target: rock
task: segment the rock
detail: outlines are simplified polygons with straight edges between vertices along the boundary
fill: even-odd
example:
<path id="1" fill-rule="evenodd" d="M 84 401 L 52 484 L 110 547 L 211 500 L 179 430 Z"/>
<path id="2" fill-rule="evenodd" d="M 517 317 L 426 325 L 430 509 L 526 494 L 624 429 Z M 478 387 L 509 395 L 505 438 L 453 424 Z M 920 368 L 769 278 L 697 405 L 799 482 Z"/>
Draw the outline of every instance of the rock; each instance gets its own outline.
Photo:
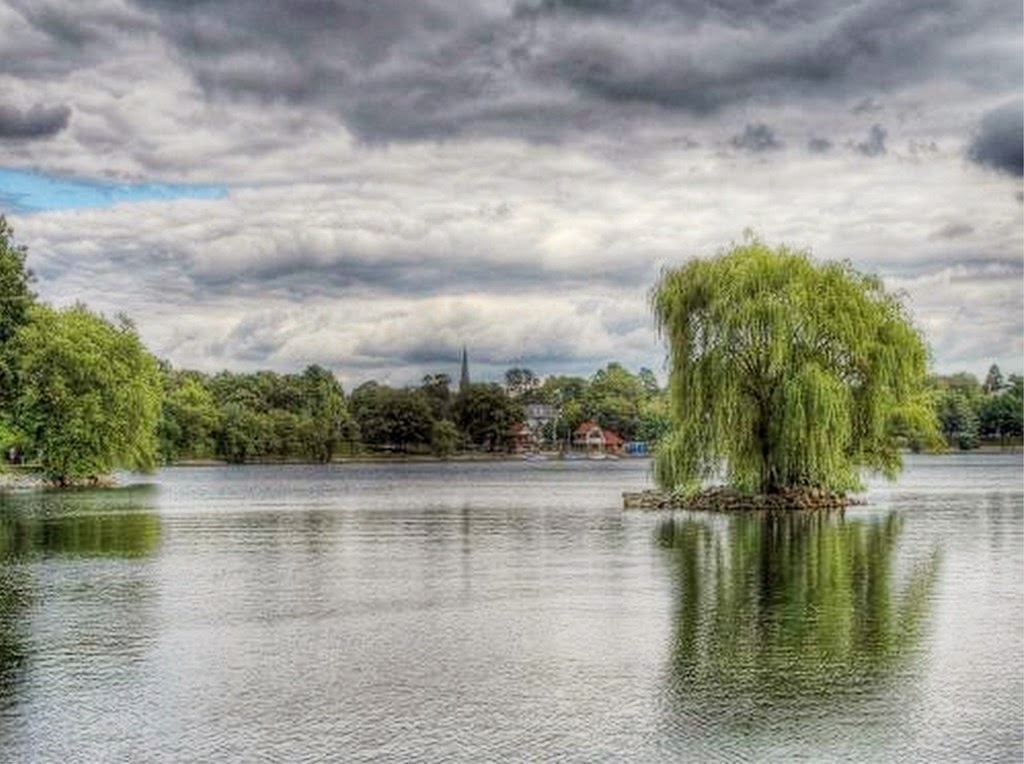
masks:
<path id="1" fill-rule="evenodd" d="M 817 488 L 790 488 L 774 494 L 747 495 L 725 486 L 715 486 L 704 490 L 688 498 L 682 499 L 666 492 L 651 490 L 623 493 L 623 508 L 647 510 L 685 510 L 723 512 L 744 511 L 825 511 L 841 510 L 850 505 L 864 503 L 862 499 L 856 499 Z"/>

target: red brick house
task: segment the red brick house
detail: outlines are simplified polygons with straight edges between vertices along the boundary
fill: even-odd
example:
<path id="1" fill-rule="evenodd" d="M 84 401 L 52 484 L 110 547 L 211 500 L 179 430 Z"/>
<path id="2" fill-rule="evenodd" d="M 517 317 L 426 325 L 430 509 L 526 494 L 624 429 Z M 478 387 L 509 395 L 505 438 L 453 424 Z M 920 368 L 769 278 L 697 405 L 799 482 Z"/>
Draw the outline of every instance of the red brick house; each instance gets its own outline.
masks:
<path id="1" fill-rule="evenodd" d="M 607 453 L 616 454 L 621 453 L 624 443 L 621 437 L 612 430 L 604 430 L 595 422 L 589 420 L 580 424 L 573 433 L 572 443 L 574 448 L 591 453 Z"/>

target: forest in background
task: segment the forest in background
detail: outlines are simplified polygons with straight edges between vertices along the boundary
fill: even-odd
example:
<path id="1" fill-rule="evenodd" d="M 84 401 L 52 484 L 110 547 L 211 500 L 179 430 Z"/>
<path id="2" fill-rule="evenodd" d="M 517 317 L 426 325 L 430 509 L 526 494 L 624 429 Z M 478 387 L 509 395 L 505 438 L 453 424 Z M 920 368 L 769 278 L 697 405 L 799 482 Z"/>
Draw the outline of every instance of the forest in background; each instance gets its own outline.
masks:
<path id="1" fill-rule="evenodd" d="M 279 374 L 267 371 L 245 374 L 226 372 L 210 375 L 164 366 L 160 450 L 164 461 L 213 458 L 234 462 L 274 459 L 310 459 L 325 461 L 338 456 L 383 453 L 451 455 L 464 451 L 505 452 L 513 443 L 513 426 L 525 419 L 525 406 L 542 403 L 554 407 L 558 416 L 543 429 L 544 446 L 553 450 L 568 443 L 577 425 L 589 420 L 627 440 L 640 440 L 653 446 L 669 426 L 667 394 L 649 369 L 633 373 L 614 361 L 588 377 L 556 375 L 541 379 L 526 368 L 509 368 L 502 383 L 473 383 L 464 391 L 453 389 L 451 377 L 444 372 L 425 376 L 419 386 L 396 388 L 368 380 L 346 396 L 329 371 L 313 365 L 300 374 Z M 933 400 L 942 432 L 951 448 L 969 450 L 984 445 L 1020 444 L 1024 403 L 1024 380 L 1016 374 L 1004 379 L 995 365 L 983 383 L 970 373 L 931 377 Z"/>

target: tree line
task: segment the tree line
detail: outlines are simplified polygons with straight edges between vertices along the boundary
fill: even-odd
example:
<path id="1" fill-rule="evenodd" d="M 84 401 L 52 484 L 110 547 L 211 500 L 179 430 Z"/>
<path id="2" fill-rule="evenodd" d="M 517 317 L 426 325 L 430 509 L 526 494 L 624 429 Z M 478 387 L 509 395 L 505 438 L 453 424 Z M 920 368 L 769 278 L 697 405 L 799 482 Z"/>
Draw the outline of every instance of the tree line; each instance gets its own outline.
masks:
<path id="1" fill-rule="evenodd" d="M 396 388 L 372 380 L 358 386 L 347 397 L 332 373 L 314 365 L 299 374 L 279 374 L 267 371 L 244 374 L 224 372 L 212 375 L 161 365 L 162 397 L 158 451 L 164 461 L 219 459 L 237 463 L 263 460 L 300 459 L 326 462 L 335 457 L 371 453 L 428 454 L 447 456 L 464 451 L 503 452 L 511 446 L 516 425 L 525 421 L 530 404 L 548 405 L 557 414 L 538 435 L 550 449 L 565 445 L 578 425 L 589 419 L 627 439 L 656 440 L 667 425 L 667 403 L 652 373 L 646 369 L 635 375 L 618 363 L 610 363 L 591 377 L 555 376 L 541 380 L 527 368 L 512 368 L 505 373 L 505 383 L 474 383 L 456 392 L 447 373 L 426 374 L 419 385 Z"/>
<path id="2" fill-rule="evenodd" d="M 464 451 L 503 452 L 513 444 L 515 427 L 537 403 L 549 407 L 540 436 L 546 448 L 566 447 L 578 425 L 589 420 L 627 440 L 642 440 L 653 446 L 672 428 L 669 395 L 649 368 L 633 372 L 613 361 L 589 377 L 562 375 L 540 377 L 527 367 L 508 368 L 502 383 L 471 383 L 454 390 L 452 378 L 444 371 L 426 375 L 417 386 L 393 387 L 370 380 L 346 394 L 333 372 L 313 364 L 299 373 L 208 373 L 176 368 L 148 353 L 129 317 L 104 318 L 81 304 L 57 309 L 35 299 L 25 246 L 15 244 L 10 224 L 0 215 L 0 446 L 7 456 L 39 467 L 55 483 L 69 483 L 96 478 L 119 468 L 147 470 L 161 463 L 213 459 L 236 463 L 272 460 L 330 461 L 336 457 L 372 453 L 431 454 L 444 457 Z M 1004 380 L 995 366 L 983 384 L 967 373 L 932 378 L 929 401 L 951 446 L 970 449 L 982 441 L 1020 442 L 1023 383 L 1018 375 Z"/>
<path id="3" fill-rule="evenodd" d="M 1005 378 L 998 365 L 993 364 L 982 383 L 975 375 L 963 372 L 945 376 L 933 376 L 930 381 L 934 396 L 934 406 L 941 430 L 950 448 L 968 450 L 978 448 L 983 442 L 1002 445 L 1019 442 L 1024 425 L 1024 378 L 1014 373 Z"/>

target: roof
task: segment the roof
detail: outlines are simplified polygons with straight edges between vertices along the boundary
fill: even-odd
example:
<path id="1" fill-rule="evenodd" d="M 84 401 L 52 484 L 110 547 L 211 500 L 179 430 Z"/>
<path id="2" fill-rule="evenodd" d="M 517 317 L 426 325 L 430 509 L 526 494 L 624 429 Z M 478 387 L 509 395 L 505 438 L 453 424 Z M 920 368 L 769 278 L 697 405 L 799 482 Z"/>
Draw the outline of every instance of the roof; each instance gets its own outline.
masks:
<path id="1" fill-rule="evenodd" d="M 582 422 L 575 430 L 574 435 L 586 435 L 595 429 L 601 431 L 600 425 L 590 420 Z"/>
<path id="2" fill-rule="evenodd" d="M 621 446 L 624 441 L 618 434 L 610 430 L 605 430 L 603 433 L 604 443 L 608 446 Z"/>

